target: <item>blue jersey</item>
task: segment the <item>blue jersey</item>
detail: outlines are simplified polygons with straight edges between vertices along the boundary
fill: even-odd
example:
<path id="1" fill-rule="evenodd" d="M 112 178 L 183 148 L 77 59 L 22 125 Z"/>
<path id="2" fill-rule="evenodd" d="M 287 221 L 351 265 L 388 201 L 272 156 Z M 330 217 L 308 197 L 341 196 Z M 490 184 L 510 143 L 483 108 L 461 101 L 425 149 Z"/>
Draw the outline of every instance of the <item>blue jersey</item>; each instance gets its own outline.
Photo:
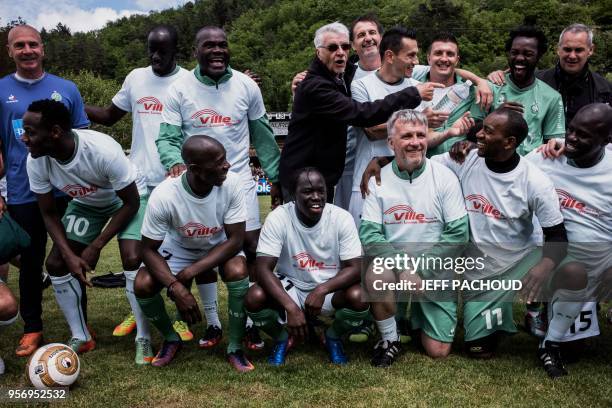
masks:
<path id="1" fill-rule="evenodd" d="M 7 180 L 7 204 L 21 204 L 36 201 L 35 195 L 31 192 L 26 167 L 28 149 L 20 139 L 24 131 L 22 118 L 31 102 L 42 99 L 51 99 L 59 101 L 65 104 L 71 113 L 73 128 L 83 128 L 89 126 L 89 121 L 85 113 L 82 99 L 77 87 L 74 83 L 51 74 L 45 73 L 42 79 L 31 84 L 17 80 L 13 73 L 0 79 L 0 136 Z"/>

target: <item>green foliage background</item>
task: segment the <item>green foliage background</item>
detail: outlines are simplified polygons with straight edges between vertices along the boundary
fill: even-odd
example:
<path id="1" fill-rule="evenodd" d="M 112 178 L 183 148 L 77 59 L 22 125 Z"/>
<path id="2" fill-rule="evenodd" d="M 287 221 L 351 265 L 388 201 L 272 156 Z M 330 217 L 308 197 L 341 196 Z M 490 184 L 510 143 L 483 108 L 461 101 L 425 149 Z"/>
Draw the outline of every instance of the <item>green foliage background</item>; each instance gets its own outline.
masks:
<path id="1" fill-rule="evenodd" d="M 187 69 L 195 65 L 192 53 L 193 38 L 198 29 L 206 25 L 223 25 L 229 35 L 233 67 L 240 70 L 251 69 L 262 75 L 262 90 L 268 111 L 282 111 L 290 109 L 290 82 L 295 73 L 306 68 L 314 54 L 312 41 L 315 30 L 321 25 L 337 20 L 349 25 L 355 17 L 368 12 L 376 13 L 386 28 L 399 24 L 415 29 L 421 46 L 420 61 L 426 63 L 424 51 L 433 35 L 440 31 L 451 31 L 460 40 L 461 66 L 482 75 L 505 66 L 504 42 L 510 29 L 522 23 L 537 24 L 546 34 L 549 41 L 549 51 L 541 60 L 541 68 L 552 66 L 557 58 L 554 50 L 559 34 L 564 27 L 577 21 L 595 27 L 596 52 L 590 63 L 593 69 L 612 78 L 612 0 L 355 0 L 351 1 L 303 0 L 197 0 L 178 8 L 129 17 L 108 24 L 103 29 L 86 33 L 73 33 L 63 24 L 42 33 L 46 48 L 46 70 L 61 74 L 76 82 L 87 104 L 107 105 L 127 74 L 134 68 L 148 65 L 146 53 L 146 34 L 155 24 L 173 24 L 179 32 L 179 63 Z M 125 143 L 129 137 L 130 121 L 126 119 L 111 129 L 104 129 Z M 5 53 L 0 56 L 0 76 L 15 70 L 12 62 Z M 0 48 L 5 46 L 8 29 L 18 22 L 7 22 L 0 30 Z"/>

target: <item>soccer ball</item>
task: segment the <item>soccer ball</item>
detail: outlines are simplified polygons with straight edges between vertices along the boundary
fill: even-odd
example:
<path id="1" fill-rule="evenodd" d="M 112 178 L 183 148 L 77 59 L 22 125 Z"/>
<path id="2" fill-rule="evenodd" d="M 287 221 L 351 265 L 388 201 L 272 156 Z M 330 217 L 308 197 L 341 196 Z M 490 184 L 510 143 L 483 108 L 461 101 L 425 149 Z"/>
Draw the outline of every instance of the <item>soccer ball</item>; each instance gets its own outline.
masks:
<path id="1" fill-rule="evenodd" d="M 77 380 L 80 370 L 80 363 L 77 354 L 69 347 L 63 344 L 57 343 L 52 343 L 41 347 L 32 355 L 27 364 L 26 369 L 26 373 L 34 387 L 41 389 L 56 387 L 66 387 L 71 385 Z"/>

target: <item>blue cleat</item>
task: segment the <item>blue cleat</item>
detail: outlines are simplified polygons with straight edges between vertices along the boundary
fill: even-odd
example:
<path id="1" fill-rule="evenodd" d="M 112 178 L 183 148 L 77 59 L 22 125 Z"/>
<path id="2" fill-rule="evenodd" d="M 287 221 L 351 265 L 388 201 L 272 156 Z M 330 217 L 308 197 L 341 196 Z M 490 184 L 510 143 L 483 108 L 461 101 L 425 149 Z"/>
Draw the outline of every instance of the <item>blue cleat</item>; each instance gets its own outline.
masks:
<path id="1" fill-rule="evenodd" d="M 335 339 L 328 337 L 330 336 L 325 335 L 325 346 L 329 354 L 330 361 L 334 364 L 343 365 L 348 363 L 348 359 L 344 352 L 342 343 L 340 339 Z"/>
<path id="2" fill-rule="evenodd" d="M 271 354 L 268 358 L 268 363 L 273 366 L 280 366 L 284 364 L 286 356 L 290 347 L 289 338 L 281 341 L 276 341 L 273 349 Z"/>

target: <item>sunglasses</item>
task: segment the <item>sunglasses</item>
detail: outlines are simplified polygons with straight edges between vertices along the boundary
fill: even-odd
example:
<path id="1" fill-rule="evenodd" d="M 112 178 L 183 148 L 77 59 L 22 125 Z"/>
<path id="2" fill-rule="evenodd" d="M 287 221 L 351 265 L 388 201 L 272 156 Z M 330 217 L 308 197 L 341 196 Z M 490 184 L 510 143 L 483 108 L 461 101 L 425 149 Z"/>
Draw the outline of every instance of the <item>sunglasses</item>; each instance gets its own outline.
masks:
<path id="1" fill-rule="evenodd" d="M 338 44 L 334 43 L 326 46 L 320 46 L 316 48 L 324 48 L 328 50 L 330 52 L 336 52 L 340 47 L 344 51 L 349 51 L 351 47 L 352 46 L 348 43 Z"/>

